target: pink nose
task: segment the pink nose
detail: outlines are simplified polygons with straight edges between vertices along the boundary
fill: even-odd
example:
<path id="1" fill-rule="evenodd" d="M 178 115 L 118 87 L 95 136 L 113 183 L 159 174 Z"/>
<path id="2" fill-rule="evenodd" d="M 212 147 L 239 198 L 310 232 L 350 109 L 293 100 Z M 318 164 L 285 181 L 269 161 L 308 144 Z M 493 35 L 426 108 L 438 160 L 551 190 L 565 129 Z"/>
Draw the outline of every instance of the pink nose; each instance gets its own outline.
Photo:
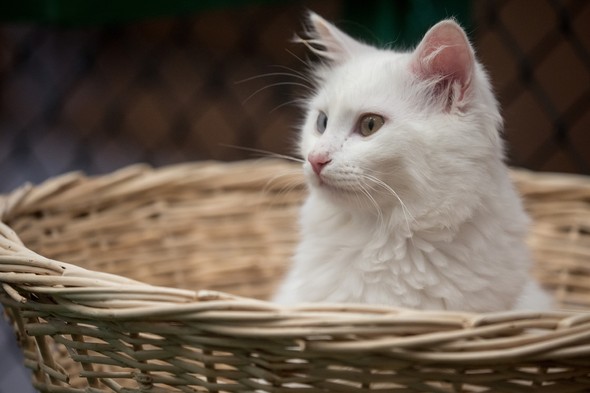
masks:
<path id="1" fill-rule="evenodd" d="M 322 153 L 310 153 L 308 156 L 308 160 L 312 166 L 314 172 L 319 176 L 324 167 L 330 163 L 332 161 L 328 154 Z"/>

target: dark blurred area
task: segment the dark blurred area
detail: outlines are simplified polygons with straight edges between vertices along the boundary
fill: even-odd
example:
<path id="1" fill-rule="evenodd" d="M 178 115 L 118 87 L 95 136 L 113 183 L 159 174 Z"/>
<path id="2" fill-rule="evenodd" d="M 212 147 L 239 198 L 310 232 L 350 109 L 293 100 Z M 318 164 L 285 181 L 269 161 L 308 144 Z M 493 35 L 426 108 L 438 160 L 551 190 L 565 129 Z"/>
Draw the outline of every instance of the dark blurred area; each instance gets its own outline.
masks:
<path id="1" fill-rule="evenodd" d="M 411 48 L 429 26 L 444 17 L 454 16 L 467 28 L 481 60 L 489 70 L 505 115 L 510 163 L 538 170 L 590 173 L 590 2 L 583 0 L 511 0 L 461 1 L 409 0 L 368 2 L 328 0 L 304 1 L 206 1 L 200 2 L 44 0 L 0 4 L 0 171 L 0 192 L 8 191 L 28 181 L 35 183 L 67 171 L 82 170 L 91 174 L 103 174 L 135 162 L 146 162 L 156 166 L 202 159 L 235 160 L 256 157 L 256 153 L 228 146 L 238 146 L 290 154 L 301 112 L 293 102 L 305 92 L 295 74 L 304 70 L 305 49 L 289 41 L 301 28 L 306 9 L 314 10 L 352 34 L 371 42 Z"/>

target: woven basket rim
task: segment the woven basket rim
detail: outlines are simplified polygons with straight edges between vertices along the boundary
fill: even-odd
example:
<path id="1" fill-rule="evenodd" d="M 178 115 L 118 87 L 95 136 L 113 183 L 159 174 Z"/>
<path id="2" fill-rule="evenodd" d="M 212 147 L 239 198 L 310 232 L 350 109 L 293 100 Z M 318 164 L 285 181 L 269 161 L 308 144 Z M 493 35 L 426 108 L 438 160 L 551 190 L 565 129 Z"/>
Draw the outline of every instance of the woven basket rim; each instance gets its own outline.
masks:
<path id="1" fill-rule="evenodd" d="M 285 160 L 271 159 L 257 159 L 229 163 L 212 161 L 175 164 L 156 168 L 146 164 L 135 164 L 124 167 L 110 174 L 89 176 L 80 171 L 74 171 L 47 180 L 36 186 L 27 183 L 11 192 L 0 196 L 0 244 L 5 248 L 25 252 L 28 257 L 0 256 L 0 280 L 3 284 L 36 283 L 32 291 L 68 296 L 71 300 L 82 303 L 93 294 L 104 294 L 108 292 L 113 299 L 134 302 L 132 306 L 122 307 L 115 313 L 102 312 L 101 308 L 89 306 L 86 310 L 80 308 L 77 312 L 90 312 L 89 309 L 96 309 L 94 316 L 106 315 L 110 318 L 125 318 L 125 314 L 149 316 L 149 309 L 154 309 L 154 316 L 162 314 L 164 309 L 171 315 L 175 314 L 169 307 L 178 307 L 180 318 L 189 310 L 199 311 L 215 305 L 245 305 L 293 315 L 306 310 L 317 309 L 333 312 L 380 314 L 389 313 L 396 315 L 407 313 L 437 316 L 442 314 L 474 321 L 490 318 L 507 315 L 532 317 L 544 315 L 563 318 L 576 317 L 590 312 L 585 310 L 569 310 L 544 312 L 512 311 L 489 313 L 478 313 L 446 311 L 413 310 L 396 307 L 362 304 L 337 304 L 323 303 L 290 307 L 222 292 L 204 289 L 195 291 L 152 285 L 115 274 L 93 271 L 62 261 L 50 259 L 27 249 L 18 236 L 4 221 L 24 200 L 28 204 L 42 200 L 50 194 L 67 190 L 88 180 L 98 181 L 109 178 L 108 185 L 145 177 L 163 177 L 174 174 L 173 178 L 166 181 L 186 181 L 186 173 L 213 167 L 212 177 L 217 170 L 231 170 L 232 166 L 247 165 L 282 165 Z M 548 183 L 557 188 L 584 187 L 590 188 L 590 178 L 578 174 L 541 173 L 519 168 L 513 168 L 511 174 L 516 183 L 534 177 L 537 185 L 541 187 Z M 15 292 L 8 292 L 17 303 L 27 301 Z M 10 269 L 18 266 L 32 271 L 15 273 Z M 45 275 L 36 275 L 40 269 L 44 271 Z M 146 295 L 144 300 L 137 296 Z"/>
<path id="2" fill-rule="evenodd" d="M 301 341 L 302 349 L 325 353 L 352 353 L 400 350 L 399 356 L 418 362 L 441 362 L 448 365 L 469 362 L 485 364 L 496 362 L 500 359 L 507 361 L 525 358 L 539 360 L 558 357 L 568 358 L 590 355 L 590 345 L 572 345 L 590 339 L 590 311 L 573 310 L 540 312 L 526 311 L 510 311 L 478 314 L 465 312 L 417 310 L 362 304 L 306 304 L 290 307 L 216 291 L 205 290 L 193 291 L 151 285 L 116 275 L 88 270 L 68 263 L 46 258 L 28 249 L 9 226 L 0 222 L 0 247 L 11 252 L 0 256 L 0 280 L 12 308 L 28 308 L 64 317 L 141 324 L 161 322 L 199 323 L 199 328 L 242 339 L 293 338 L 329 334 L 339 337 L 358 336 L 357 340 L 325 341 Z M 198 168 L 206 168 L 213 177 L 219 168 L 208 168 L 207 165 L 221 165 L 224 170 L 234 164 L 200 163 L 154 169 L 144 166 L 129 167 L 114 173 L 110 179 L 112 184 L 131 179 L 149 187 L 152 179 L 141 178 L 155 176 L 161 181 L 188 181 L 185 174 Z M 1 217 L 9 217 L 24 199 L 43 200 L 48 194 L 28 185 L 0 199 Z M 506 336 L 491 343 L 457 345 L 442 353 L 419 351 L 424 347 L 470 337 L 486 337 L 495 335 Z M 76 172 L 44 183 L 53 192 L 61 192 L 83 183 L 86 177 Z M 56 304 L 33 304 L 13 287 L 36 294 L 49 294 L 60 301 Z M 383 333 L 399 327 L 415 334 L 404 337 L 382 337 Z M 96 306 L 97 298 L 113 300 L 108 309 Z M 536 175 L 526 171 L 514 171 L 515 180 Z M 517 334 L 542 330 L 545 334 Z M 562 181 L 562 187 L 572 186 L 571 181 Z M 92 178 L 101 184 L 101 176 Z M 244 165 L 259 165 L 259 161 Z M 51 329 L 46 326 L 37 329 Z"/>

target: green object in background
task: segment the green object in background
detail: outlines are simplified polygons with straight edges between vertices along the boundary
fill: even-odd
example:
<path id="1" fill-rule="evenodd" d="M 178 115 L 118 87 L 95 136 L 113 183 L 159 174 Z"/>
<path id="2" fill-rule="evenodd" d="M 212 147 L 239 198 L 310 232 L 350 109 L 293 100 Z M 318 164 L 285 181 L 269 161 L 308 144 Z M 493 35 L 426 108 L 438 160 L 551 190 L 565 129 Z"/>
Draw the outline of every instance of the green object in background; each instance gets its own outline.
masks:
<path id="1" fill-rule="evenodd" d="M 202 11 L 227 7 L 267 4 L 294 3 L 294 1 L 282 0 L 14 0 L 12 1 L 0 1 L 0 21 L 15 23 L 21 22 L 28 23 L 67 25 L 71 26 L 124 23 L 149 18 L 185 15 Z M 369 1 L 347 0 L 342 2 L 344 13 L 338 25 L 351 34 L 368 42 L 407 48 L 414 46 L 429 27 L 444 18 L 455 17 L 469 32 L 471 16 L 471 4 L 469 0 L 373 0 Z"/>
<path id="2" fill-rule="evenodd" d="M 468 34 L 471 27 L 471 2 L 467 0 L 393 0 L 353 1 L 349 0 L 344 3 L 344 21 L 354 21 L 354 23 L 343 22 L 340 26 L 355 37 L 360 38 L 369 43 L 384 45 L 390 45 L 397 48 L 410 48 L 416 45 L 428 29 L 440 20 L 453 17 L 464 27 Z"/>
<path id="3" fill-rule="evenodd" d="M 72 26 L 87 25 L 124 23 L 142 19 L 182 15 L 194 13 L 205 10 L 225 7 L 265 3 L 265 0 L 13 0 L 0 2 L 0 21 L 15 23 L 32 23 L 66 25 Z"/>

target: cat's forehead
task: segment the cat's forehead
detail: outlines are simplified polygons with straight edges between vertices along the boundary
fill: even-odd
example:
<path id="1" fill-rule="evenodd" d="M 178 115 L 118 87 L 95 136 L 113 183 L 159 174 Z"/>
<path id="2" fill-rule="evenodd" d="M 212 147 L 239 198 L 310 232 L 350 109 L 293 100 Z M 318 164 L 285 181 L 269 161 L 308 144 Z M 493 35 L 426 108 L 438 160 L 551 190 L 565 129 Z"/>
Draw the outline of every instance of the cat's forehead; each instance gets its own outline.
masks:
<path id="1" fill-rule="evenodd" d="M 391 98 L 396 90 L 401 89 L 409 75 L 408 66 L 408 55 L 389 51 L 376 52 L 352 58 L 325 71 L 322 83 L 318 91 L 317 101 L 325 105 L 331 102 L 347 103 L 353 106 L 357 103 L 368 102 L 376 105 Z"/>

